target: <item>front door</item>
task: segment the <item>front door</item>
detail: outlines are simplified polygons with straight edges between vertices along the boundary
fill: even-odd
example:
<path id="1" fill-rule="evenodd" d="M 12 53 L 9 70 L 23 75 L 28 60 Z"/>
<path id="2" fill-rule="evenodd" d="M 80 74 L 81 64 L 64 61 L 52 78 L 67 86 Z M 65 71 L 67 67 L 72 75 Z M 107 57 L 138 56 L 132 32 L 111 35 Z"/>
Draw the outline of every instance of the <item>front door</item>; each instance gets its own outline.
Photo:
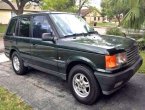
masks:
<path id="1" fill-rule="evenodd" d="M 57 49 L 55 45 L 56 44 L 51 41 L 42 41 L 42 35 L 43 33 L 47 33 L 52 32 L 53 34 L 53 31 L 48 20 L 46 16 L 41 15 L 37 16 L 39 15 L 35 16 L 33 16 L 32 21 L 32 35 L 33 37 L 31 41 L 31 50 L 32 60 L 33 60 L 32 64 L 39 68 L 39 67 L 41 68 L 45 68 L 46 70 L 48 69 L 52 71 L 58 71 L 57 62 Z"/>

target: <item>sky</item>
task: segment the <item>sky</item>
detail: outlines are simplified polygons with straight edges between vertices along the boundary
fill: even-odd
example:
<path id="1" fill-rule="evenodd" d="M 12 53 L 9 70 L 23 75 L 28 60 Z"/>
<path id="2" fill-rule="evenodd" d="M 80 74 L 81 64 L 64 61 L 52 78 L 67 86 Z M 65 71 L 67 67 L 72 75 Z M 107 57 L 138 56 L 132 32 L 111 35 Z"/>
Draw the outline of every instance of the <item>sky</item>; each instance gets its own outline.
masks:
<path id="1" fill-rule="evenodd" d="M 89 0 L 90 4 L 93 6 L 98 7 L 96 8 L 101 9 L 100 4 L 101 4 L 101 0 Z M 80 0 L 77 0 L 76 4 L 78 5 L 79 1 Z"/>
<path id="2" fill-rule="evenodd" d="M 100 6 L 101 0 L 92 0 L 91 4 L 94 6 L 95 6 L 100 9 Z"/>

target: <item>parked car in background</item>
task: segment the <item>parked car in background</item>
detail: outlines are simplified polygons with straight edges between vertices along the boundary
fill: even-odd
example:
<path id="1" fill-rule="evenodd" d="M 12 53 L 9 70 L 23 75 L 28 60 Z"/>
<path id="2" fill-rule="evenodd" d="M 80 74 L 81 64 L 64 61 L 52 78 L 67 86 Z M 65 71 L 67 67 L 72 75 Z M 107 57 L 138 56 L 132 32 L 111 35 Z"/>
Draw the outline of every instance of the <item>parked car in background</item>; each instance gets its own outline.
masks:
<path id="1" fill-rule="evenodd" d="M 28 67 L 30 67 L 52 74 L 57 76 L 63 79 L 68 81 L 69 86 L 72 93 L 75 98 L 82 103 L 87 104 L 92 104 L 96 102 L 101 94 L 109 95 L 121 88 L 136 72 L 142 64 L 142 59 L 139 54 L 137 44 L 133 39 L 116 36 L 111 37 L 100 35 L 83 20 L 80 16 L 73 14 L 69 13 L 53 12 L 42 12 L 35 14 L 29 14 L 17 16 L 12 18 L 10 22 L 7 30 L 4 36 L 5 54 L 11 59 L 13 68 L 16 74 L 21 75 L 26 74 Z"/>

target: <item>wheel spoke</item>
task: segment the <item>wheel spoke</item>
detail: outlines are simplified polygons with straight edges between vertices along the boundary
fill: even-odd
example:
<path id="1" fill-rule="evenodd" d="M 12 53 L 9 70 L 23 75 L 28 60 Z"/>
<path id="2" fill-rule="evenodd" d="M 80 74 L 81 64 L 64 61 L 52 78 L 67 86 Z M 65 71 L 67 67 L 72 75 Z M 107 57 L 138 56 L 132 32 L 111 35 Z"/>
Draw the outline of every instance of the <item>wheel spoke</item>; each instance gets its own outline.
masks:
<path id="1" fill-rule="evenodd" d="M 83 94 L 84 94 L 88 93 L 84 90 L 86 89 L 82 89 Z"/>
<path id="2" fill-rule="evenodd" d="M 89 89 L 88 91 L 86 88 L 84 89 L 85 93 L 89 93 Z"/>
<path id="3" fill-rule="evenodd" d="M 84 75 L 80 75 L 80 80 L 83 81 L 84 79 Z"/>
<path id="4" fill-rule="evenodd" d="M 87 82 L 83 81 L 83 83 L 85 87 L 86 88 L 90 87 L 89 82 Z"/>
<path id="5" fill-rule="evenodd" d="M 76 78 L 75 83 L 79 83 L 80 81 L 80 79 Z"/>
<path id="6" fill-rule="evenodd" d="M 80 93 L 81 89 L 78 85 L 77 89 Z"/>

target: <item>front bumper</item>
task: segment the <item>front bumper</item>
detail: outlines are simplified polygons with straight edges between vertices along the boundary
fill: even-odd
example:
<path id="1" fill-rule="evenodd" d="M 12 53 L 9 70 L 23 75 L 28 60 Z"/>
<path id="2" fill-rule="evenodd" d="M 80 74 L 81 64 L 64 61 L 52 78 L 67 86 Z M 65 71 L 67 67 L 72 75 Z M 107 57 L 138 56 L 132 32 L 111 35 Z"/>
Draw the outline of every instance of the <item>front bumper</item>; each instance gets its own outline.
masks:
<path id="1" fill-rule="evenodd" d="M 143 61 L 141 57 L 136 61 L 137 62 L 130 67 L 123 71 L 116 73 L 112 74 L 108 74 L 96 72 L 94 73 L 99 83 L 102 90 L 103 94 L 107 95 L 111 94 L 121 88 L 131 77 L 135 74 L 142 64 Z"/>

